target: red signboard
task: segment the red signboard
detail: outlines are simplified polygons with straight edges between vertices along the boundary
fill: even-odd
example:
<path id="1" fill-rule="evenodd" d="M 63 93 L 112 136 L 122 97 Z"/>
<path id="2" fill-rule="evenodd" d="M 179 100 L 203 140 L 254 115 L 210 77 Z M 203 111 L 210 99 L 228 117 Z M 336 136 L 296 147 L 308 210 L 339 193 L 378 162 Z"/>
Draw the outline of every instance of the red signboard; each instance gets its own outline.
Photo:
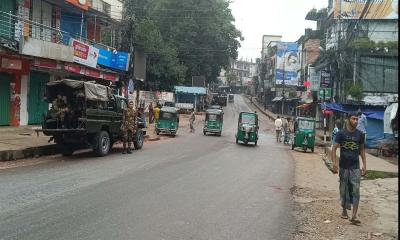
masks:
<path id="1" fill-rule="evenodd" d="M 96 78 L 100 78 L 101 76 L 100 71 L 88 68 L 86 68 L 85 71 L 85 75 L 88 76 Z"/>
<path id="2" fill-rule="evenodd" d="M 88 10 L 89 6 L 89 0 L 64 0 L 67 2 L 73 5 L 86 11 Z"/>
<path id="3" fill-rule="evenodd" d="M 60 69 L 60 67 L 57 62 L 57 61 L 46 59 L 40 59 L 36 58 L 34 61 L 33 66 L 42 68 L 53 69 Z"/>
<path id="4" fill-rule="evenodd" d="M 88 58 L 89 50 L 89 46 L 78 41 L 73 41 L 74 55 L 75 56 L 83 59 L 87 59 Z"/>
<path id="5" fill-rule="evenodd" d="M 105 73 L 104 71 L 103 75 L 103 79 L 111 81 L 117 81 L 118 79 L 117 74 L 109 73 Z"/>
<path id="6" fill-rule="evenodd" d="M 10 56 L 0 56 L 0 72 L 7 72 L 21 74 L 28 74 L 29 72 L 29 61 L 27 60 L 14 57 Z"/>
<path id="7" fill-rule="evenodd" d="M 66 63 L 65 66 L 65 70 L 73 73 L 81 74 L 82 67 L 79 65 L 70 63 Z"/>

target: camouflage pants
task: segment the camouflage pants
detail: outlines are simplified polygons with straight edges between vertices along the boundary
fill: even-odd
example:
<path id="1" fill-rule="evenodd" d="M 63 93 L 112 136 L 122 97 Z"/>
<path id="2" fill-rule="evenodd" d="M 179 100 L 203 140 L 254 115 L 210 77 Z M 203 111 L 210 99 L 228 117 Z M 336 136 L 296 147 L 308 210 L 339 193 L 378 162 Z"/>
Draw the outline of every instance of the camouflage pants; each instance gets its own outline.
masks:
<path id="1" fill-rule="evenodd" d="M 135 131 L 133 130 L 127 130 L 123 131 L 123 142 L 124 146 L 126 143 L 127 141 L 129 145 L 131 144 L 134 138 Z"/>

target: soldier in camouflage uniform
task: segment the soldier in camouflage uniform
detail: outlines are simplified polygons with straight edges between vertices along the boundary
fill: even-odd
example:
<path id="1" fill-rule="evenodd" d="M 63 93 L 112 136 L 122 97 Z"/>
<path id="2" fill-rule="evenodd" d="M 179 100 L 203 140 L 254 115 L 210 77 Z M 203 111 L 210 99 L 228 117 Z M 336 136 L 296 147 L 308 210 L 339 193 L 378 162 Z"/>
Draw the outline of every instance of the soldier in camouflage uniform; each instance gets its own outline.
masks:
<path id="1" fill-rule="evenodd" d="M 54 112 L 56 117 L 60 119 L 63 128 L 65 124 L 65 118 L 67 113 L 68 114 L 69 113 L 69 109 L 67 106 L 66 101 L 66 97 L 61 95 L 62 94 L 58 94 L 56 99 L 52 102 L 52 108 Z"/>
<path id="2" fill-rule="evenodd" d="M 128 154 L 132 153 L 131 149 L 132 141 L 137 129 L 137 123 L 136 112 L 133 106 L 135 106 L 134 105 L 133 101 L 129 101 L 128 107 L 123 111 L 123 117 L 121 129 L 123 132 L 123 154 L 128 153 Z M 126 148 L 126 144 L 128 141 L 128 149 Z"/>

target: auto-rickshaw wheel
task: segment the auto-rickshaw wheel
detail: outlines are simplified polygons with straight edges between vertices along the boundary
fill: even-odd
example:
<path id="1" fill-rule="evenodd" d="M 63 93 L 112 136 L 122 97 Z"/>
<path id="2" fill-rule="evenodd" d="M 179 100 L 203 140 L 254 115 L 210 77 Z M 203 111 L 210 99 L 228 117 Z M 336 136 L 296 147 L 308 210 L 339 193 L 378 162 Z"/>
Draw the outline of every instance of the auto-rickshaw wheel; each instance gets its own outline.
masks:
<path id="1" fill-rule="evenodd" d="M 246 138 L 244 141 L 245 142 L 243 143 L 247 145 L 248 144 L 248 140 Z"/>
<path id="2" fill-rule="evenodd" d="M 305 146 L 303 146 L 303 151 L 306 152 L 307 151 L 307 147 Z"/>
<path id="3" fill-rule="evenodd" d="M 238 144 L 238 138 L 236 138 L 236 144 Z"/>
<path id="4" fill-rule="evenodd" d="M 314 146 L 312 149 L 311 147 L 311 151 L 314 152 Z"/>
<path id="5" fill-rule="evenodd" d="M 291 147 L 292 150 L 294 150 L 294 144 L 292 144 Z"/>
<path id="6" fill-rule="evenodd" d="M 157 128 L 155 131 L 158 136 L 160 133 L 160 132 Z"/>
<path id="7" fill-rule="evenodd" d="M 203 134 L 206 135 L 206 131 L 203 131 Z"/>
<path id="8" fill-rule="evenodd" d="M 255 140 L 255 142 L 254 146 L 257 146 L 257 141 L 259 140 Z"/>

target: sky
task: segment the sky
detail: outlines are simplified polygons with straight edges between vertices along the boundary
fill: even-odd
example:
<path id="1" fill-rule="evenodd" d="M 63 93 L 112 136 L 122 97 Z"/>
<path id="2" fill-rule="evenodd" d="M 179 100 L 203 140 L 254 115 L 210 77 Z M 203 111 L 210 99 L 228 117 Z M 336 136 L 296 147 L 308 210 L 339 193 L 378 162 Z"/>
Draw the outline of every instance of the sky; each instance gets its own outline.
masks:
<path id="1" fill-rule="evenodd" d="M 305 28 L 309 28 L 316 29 L 316 22 L 305 20 L 306 15 L 310 9 L 315 8 L 319 9 L 328 6 L 328 0 L 231 0 L 230 8 L 232 9 L 232 13 L 235 18 L 235 25 L 242 33 L 242 35 L 245 39 L 241 42 L 241 46 L 238 58 L 249 59 L 253 59 L 253 61 L 261 56 L 262 38 L 263 35 L 282 35 L 282 41 L 291 42 L 295 42 L 304 34 Z"/>

